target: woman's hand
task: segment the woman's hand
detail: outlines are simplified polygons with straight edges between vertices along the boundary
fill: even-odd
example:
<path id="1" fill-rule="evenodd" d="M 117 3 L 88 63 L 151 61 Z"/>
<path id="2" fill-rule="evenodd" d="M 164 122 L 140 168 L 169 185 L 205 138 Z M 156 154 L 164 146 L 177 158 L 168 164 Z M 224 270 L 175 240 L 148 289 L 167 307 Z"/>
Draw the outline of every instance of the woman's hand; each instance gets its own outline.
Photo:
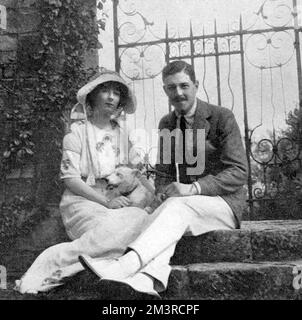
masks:
<path id="1" fill-rule="evenodd" d="M 131 205 L 131 201 L 126 197 L 124 196 L 121 196 L 117 197 L 108 202 L 108 208 L 111 209 L 116 209 L 124 207 L 129 206 Z"/>

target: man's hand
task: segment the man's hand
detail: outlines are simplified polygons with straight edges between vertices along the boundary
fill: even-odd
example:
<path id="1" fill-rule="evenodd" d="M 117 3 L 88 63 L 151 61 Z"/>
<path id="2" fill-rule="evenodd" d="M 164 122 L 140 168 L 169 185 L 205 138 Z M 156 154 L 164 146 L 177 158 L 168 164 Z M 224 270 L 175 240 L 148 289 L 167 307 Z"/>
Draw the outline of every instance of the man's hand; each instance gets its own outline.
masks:
<path id="1" fill-rule="evenodd" d="M 176 182 L 173 182 L 166 187 L 165 191 L 165 195 L 168 197 L 177 197 L 186 196 L 197 195 L 197 190 L 194 184 L 184 184 Z"/>
<path id="2" fill-rule="evenodd" d="M 156 203 L 159 203 L 160 204 L 167 199 L 167 195 L 163 192 L 159 193 L 157 193 L 155 199 Z"/>
<path id="3" fill-rule="evenodd" d="M 129 206 L 131 205 L 131 201 L 126 197 L 122 196 L 118 196 L 120 197 L 117 197 L 108 202 L 108 208 L 111 209 L 116 209 L 124 207 Z"/>

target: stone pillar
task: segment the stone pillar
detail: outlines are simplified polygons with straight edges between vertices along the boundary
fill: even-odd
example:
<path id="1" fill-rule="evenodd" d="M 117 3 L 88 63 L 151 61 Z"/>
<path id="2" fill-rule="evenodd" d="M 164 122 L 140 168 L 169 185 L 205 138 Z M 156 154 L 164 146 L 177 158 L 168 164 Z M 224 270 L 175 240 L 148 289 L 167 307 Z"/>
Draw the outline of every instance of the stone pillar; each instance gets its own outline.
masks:
<path id="1" fill-rule="evenodd" d="M 0 112 L 0 133 L 10 129 L 12 125 L 4 116 L 3 111 L 11 107 L 11 98 L 15 92 L 9 92 L 11 89 L 11 84 L 16 74 L 16 66 L 20 52 L 26 53 L 22 48 L 24 44 L 28 45 L 36 35 L 40 18 L 36 8 L 36 0 L 0 0 L 1 19 L 0 24 L 0 107 L 2 112 Z M 7 176 L 6 183 L 1 182 L 0 197 L 0 202 L 5 200 L 10 201 L 16 195 L 26 195 L 32 191 L 30 180 L 32 175 L 26 168 L 27 173 L 21 173 L 21 170 L 16 170 Z M 0 140 L 0 157 L 3 157 L 4 145 Z M 2 23 L 5 18 L 5 24 Z"/>
<path id="2" fill-rule="evenodd" d="M 86 52 L 85 57 L 84 55 L 85 68 L 93 68 L 99 64 L 98 50 L 96 47 L 95 49 L 91 49 L 87 51 Z M 83 9 L 86 10 L 91 10 L 95 12 L 95 16 L 97 14 L 96 1 L 97 0 L 81 0 L 81 1 L 83 4 Z M 95 23 L 98 23 L 96 22 L 97 18 L 95 18 Z"/>

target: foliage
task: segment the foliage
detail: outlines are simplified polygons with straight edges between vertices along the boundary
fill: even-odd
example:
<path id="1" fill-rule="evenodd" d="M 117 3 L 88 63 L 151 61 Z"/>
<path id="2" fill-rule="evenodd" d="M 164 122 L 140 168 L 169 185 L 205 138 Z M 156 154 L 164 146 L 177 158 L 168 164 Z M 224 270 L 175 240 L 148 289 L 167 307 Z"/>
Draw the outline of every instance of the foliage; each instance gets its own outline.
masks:
<path id="1" fill-rule="evenodd" d="M 0 206 L 0 238 L 13 234 L 14 234 L 19 223 L 27 213 L 33 208 L 32 203 L 29 199 L 25 199 L 22 197 L 16 197 L 14 201 L 10 204 L 4 203 Z"/>
<path id="2" fill-rule="evenodd" d="M 20 222 L 24 220 L 25 216 L 33 209 L 33 204 L 31 200 L 27 198 L 21 197 L 15 197 L 15 200 L 11 203 L 3 203 L 0 207 L 0 239 L 14 234 L 20 225 Z"/>
<path id="3" fill-rule="evenodd" d="M 76 92 L 84 84 L 95 70 L 84 69 L 84 56 L 91 50 L 95 50 L 101 47 L 98 38 L 99 28 L 104 28 L 104 20 L 106 16 L 102 16 L 102 21 L 97 21 L 94 8 L 83 8 L 85 4 L 83 0 L 42 0 L 37 2 L 38 9 L 41 19 L 38 36 L 33 42 L 32 37 L 23 42 L 17 56 L 13 81 L 6 84 L 7 100 L 6 107 L 2 107 L 2 113 L 7 120 L 5 133 L 2 140 L 5 147 L 1 163 L 3 177 L 13 169 L 21 167 L 30 161 L 34 163 L 36 168 L 36 182 L 39 201 L 43 201 L 40 194 L 49 192 L 49 189 L 40 192 L 51 179 L 55 180 L 57 176 L 61 154 L 61 143 L 65 127 L 63 114 L 67 112 L 75 102 Z M 100 10 L 105 0 L 101 0 L 98 5 Z"/>
<path id="4" fill-rule="evenodd" d="M 258 145 L 254 142 L 255 147 L 253 154 L 260 163 L 252 162 L 252 175 L 254 192 L 259 195 L 259 201 L 255 202 L 255 217 L 258 219 L 302 219 L 302 169 L 301 165 L 302 155 L 302 111 L 298 108 L 288 113 L 287 123 L 288 127 L 276 136 L 271 135 L 264 143 Z"/>
<path id="5" fill-rule="evenodd" d="M 35 176 L 33 180 L 34 192 L 29 198 L 15 197 L 14 201 L 0 204 L 0 240 L 7 239 L 32 229 L 32 226 L 43 218 L 46 212 L 44 208 L 47 201 L 51 199 L 51 194 L 60 192 L 58 178 L 59 164 L 61 157 L 61 143 L 66 127 L 66 116 L 75 102 L 76 92 L 84 84 L 95 70 L 84 69 L 84 57 L 89 51 L 101 48 L 98 38 L 98 31 L 105 28 L 106 12 L 101 13 L 101 19 L 97 21 L 94 8 L 89 8 L 83 0 L 40 0 L 35 3 L 41 20 L 38 30 L 37 36 L 30 35 L 19 39 L 17 57 L 17 61 L 13 61 L 5 67 L 11 68 L 12 80 L 0 83 L 0 88 L 6 92 L 5 103 L 0 106 L 0 110 L 5 122 L 5 129 L 1 138 L 3 151 L 0 164 L 1 178 L 5 179 L 8 173 L 29 163 L 33 163 L 35 168 Z M 101 0 L 98 5 L 99 10 L 103 10 L 101 6 L 107 0 Z"/>
<path id="6" fill-rule="evenodd" d="M 23 93 L 21 87 L 23 81 L 19 81 L 18 85 L 14 85 L 14 94 L 8 95 L 8 103 L 9 109 L 5 109 L 3 113 L 6 121 L 6 130 L 3 135 L 2 140 L 6 146 L 6 149 L 3 154 L 3 159 L 2 163 L 3 167 L 2 173 L 4 174 L 11 171 L 12 167 L 18 167 L 28 160 L 32 157 L 34 144 L 32 140 L 33 131 L 31 127 L 32 123 L 32 111 L 26 100 L 21 98 Z"/>
<path id="7" fill-rule="evenodd" d="M 49 212 L 44 208 L 39 207 L 35 207 L 31 197 L 20 197 L 16 196 L 13 202 L 5 203 L 0 204 L 0 240 L 1 250 L 8 253 L 12 245 L 14 245 L 16 237 L 20 236 L 24 236 L 30 233 L 37 224 L 44 219 L 49 216 Z"/>
<path id="8" fill-rule="evenodd" d="M 105 31 L 106 23 L 107 19 L 109 18 L 108 14 L 104 9 L 104 5 L 106 2 L 106 0 L 100 0 L 102 1 L 98 1 L 97 6 L 101 13 L 101 17 L 97 21 L 98 26 L 104 31 Z"/>
<path id="9" fill-rule="evenodd" d="M 288 128 L 283 132 L 284 136 L 285 136 L 295 141 L 300 147 L 301 150 L 302 146 L 302 109 L 300 108 L 295 108 L 294 110 L 289 112 L 288 117 L 286 121 Z"/>

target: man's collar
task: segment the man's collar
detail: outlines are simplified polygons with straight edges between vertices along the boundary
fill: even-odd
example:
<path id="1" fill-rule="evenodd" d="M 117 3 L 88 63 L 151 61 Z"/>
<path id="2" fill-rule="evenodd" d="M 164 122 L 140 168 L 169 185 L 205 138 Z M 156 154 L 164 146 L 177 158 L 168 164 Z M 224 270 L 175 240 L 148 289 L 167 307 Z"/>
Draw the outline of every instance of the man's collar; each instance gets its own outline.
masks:
<path id="1" fill-rule="evenodd" d="M 201 100 L 197 98 L 191 110 L 193 115 L 195 115 L 194 119 L 208 119 L 212 114 L 211 106 L 208 103 Z M 171 120 L 175 122 L 177 118 L 179 113 L 174 109 L 174 112 L 172 113 L 175 120 Z"/>
<path id="2" fill-rule="evenodd" d="M 197 99 L 196 97 L 192 107 L 191 108 L 184 116 L 186 119 L 190 119 L 194 117 L 196 111 L 197 105 Z M 179 118 L 181 115 L 182 114 L 175 109 L 175 113 L 177 118 Z"/>

